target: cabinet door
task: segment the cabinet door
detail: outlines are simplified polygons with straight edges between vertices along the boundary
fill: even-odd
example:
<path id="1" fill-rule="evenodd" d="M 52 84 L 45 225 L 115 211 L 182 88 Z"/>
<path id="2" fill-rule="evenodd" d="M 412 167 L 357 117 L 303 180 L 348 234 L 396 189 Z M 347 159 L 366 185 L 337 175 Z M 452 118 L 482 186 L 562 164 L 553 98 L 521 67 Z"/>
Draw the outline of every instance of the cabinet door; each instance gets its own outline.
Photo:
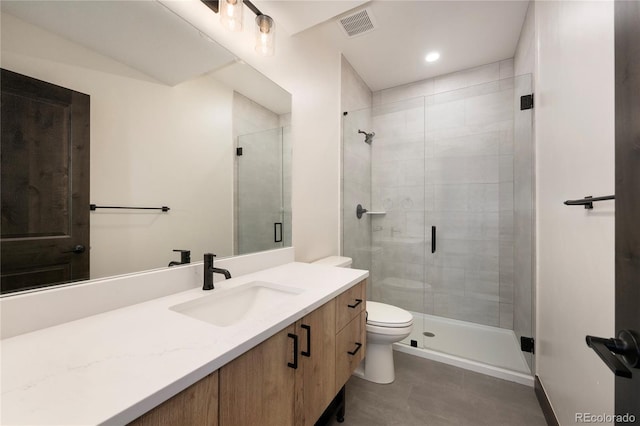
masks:
<path id="1" fill-rule="evenodd" d="M 148 426 L 191 425 L 214 426 L 218 425 L 218 372 L 216 371 L 135 420 L 128 425 L 131 426 Z"/>
<path id="2" fill-rule="evenodd" d="M 296 378 L 296 425 L 314 425 L 335 396 L 335 310 L 335 298 L 300 320 L 296 324 L 296 333 L 300 338 L 299 350 L 301 370 Z"/>
<path id="3" fill-rule="evenodd" d="M 295 325 L 293 324 L 220 369 L 220 426 L 236 425 L 241 426 L 253 425 L 276 426 L 294 425 L 295 379 L 296 370 L 289 365 L 294 363 L 294 348 L 293 339 L 288 336 L 295 334 Z"/>
<path id="4" fill-rule="evenodd" d="M 345 384 L 353 372 L 364 358 L 366 347 L 366 312 L 361 312 L 358 317 L 354 318 L 349 324 L 340 331 L 336 337 L 336 392 Z"/>

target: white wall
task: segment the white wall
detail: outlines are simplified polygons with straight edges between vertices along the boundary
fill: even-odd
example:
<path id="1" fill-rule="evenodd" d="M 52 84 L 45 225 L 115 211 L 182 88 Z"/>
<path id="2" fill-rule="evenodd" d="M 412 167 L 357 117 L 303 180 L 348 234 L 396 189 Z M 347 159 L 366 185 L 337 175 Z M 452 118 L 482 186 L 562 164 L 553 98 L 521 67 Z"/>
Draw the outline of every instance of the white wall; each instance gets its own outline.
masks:
<path id="1" fill-rule="evenodd" d="M 293 143 L 293 186 L 292 190 L 293 226 L 293 245 L 296 250 L 296 259 L 300 261 L 311 261 L 330 255 L 338 255 L 340 248 L 339 215 L 340 187 L 340 53 L 335 49 L 328 47 L 322 38 L 305 32 L 297 34 L 293 37 L 288 36 L 283 28 L 277 28 L 276 51 L 274 56 L 265 58 L 254 53 L 253 13 L 244 13 L 246 31 L 239 33 L 232 33 L 222 28 L 216 16 L 201 2 L 175 2 L 162 0 L 163 3 L 262 73 L 292 94 L 291 136 Z M 273 17 L 277 25 L 278 17 Z"/>
<path id="2" fill-rule="evenodd" d="M 166 266 L 170 260 L 180 259 L 171 249 L 191 249 L 193 260 L 201 259 L 204 252 L 212 251 L 222 256 L 232 254 L 232 136 L 231 132 L 232 90 L 207 76 L 172 87 L 160 83 L 126 66 L 8 15 L 2 13 L 2 67 L 91 95 L 91 203 L 107 205 L 157 206 L 166 205 L 172 209 L 169 213 L 118 212 L 101 210 L 91 213 L 91 279 Z"/>
<path id="3" fill-rule="evenodd" d="M 585 335 L 614 336 L 614 204 L 610 202 L 597 203 L 592 211 L 563 205 L 563 200 L 587 196 L 608 195 L 614 193 L 614 45 L 613 2 L 545 1 L 535 3 L 536 73 L 536 112 L 537 260 L 537 332 L 536 361 L 537 371 L 561 425 L 574 424 L 575 412 L 605 413 L 614 414 L 614 376 L 596 355 L 585 343 Z"/>

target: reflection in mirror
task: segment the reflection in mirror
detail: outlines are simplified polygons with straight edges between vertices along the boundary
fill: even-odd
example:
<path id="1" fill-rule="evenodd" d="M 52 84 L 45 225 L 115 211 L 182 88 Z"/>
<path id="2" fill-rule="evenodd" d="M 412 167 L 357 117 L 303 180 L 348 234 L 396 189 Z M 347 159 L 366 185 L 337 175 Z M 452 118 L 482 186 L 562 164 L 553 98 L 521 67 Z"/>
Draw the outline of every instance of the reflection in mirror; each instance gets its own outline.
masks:
<path id="1" fill-rule="evenodd" d="M 174 249 L 191 250 L 191 261 L 201 261 L 204 252 L 213 252 L 221 257 L 291 245 L 290 160 L 289 127 L 291 103 L 288 93 L 155 1 L 125 2 L 99 1 L 1 1 L 1 68 L 89 96 L 90 121 L 88 125 L 90 170 L 83 183 L 89 188 L 90 203 L 109 206 L 169 207 L 170 211 L 98 209 L 89 213 L 89 249 L 77 254 L 74 230 L 59 233 L 66 241 L 65 247 L 47 248 L 57 264 L 66 264 L 75 256 L 87 256 L 90 279 L 165 267 L 181 257 Z M 26 254 L 20 266 L 12 271 L 4 250 L 9 240 L 25 236 L 2 234 L 2 274 L 22 274 L 26 266 L 40 270 L 50 267 L 39 263 L 40 254 Z M 3 174 L 2 220 L 5 225 L 5 213 L 16 208 L 18 188 L 6 186 Z M 22 197 L 32 216 L 43 217 L 33 197 Z M 22 289 L 59 284 L 28 279 L 22 284 Z M 66 165 L 60 176 L 68 183 L 71 167 Z M 68 280 L 86 279 L 70 268 Z M 10 138 L 2 132 L 3 157 Z M 244 143 L 246 148 L 244 157 L 235 154 Z M 250 160 L 258 154 L 261 160 L 251 167 Z M 71 225 L 77 218 L 65 212 Z M 2 287 L 3 293 L 17 289 Z"/>

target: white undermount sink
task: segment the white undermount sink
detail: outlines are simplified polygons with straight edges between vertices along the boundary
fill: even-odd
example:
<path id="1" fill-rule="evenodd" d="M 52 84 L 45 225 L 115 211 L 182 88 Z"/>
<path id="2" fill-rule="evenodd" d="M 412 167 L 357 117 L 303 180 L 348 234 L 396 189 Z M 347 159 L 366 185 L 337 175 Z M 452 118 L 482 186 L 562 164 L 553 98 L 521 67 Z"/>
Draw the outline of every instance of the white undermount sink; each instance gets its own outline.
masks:
<path id="1" fill-rule="evenodd" d="M 209 295 L 170 307 L 170 310 L 201 320 L 220 327 L 228 327 L 248 319 L 257 318 L 261 315 L 286 302 L 305 291 L 304 289 L 286 286 L 260 281 L 255 281 L 230 289 L 211 290 Z"/>

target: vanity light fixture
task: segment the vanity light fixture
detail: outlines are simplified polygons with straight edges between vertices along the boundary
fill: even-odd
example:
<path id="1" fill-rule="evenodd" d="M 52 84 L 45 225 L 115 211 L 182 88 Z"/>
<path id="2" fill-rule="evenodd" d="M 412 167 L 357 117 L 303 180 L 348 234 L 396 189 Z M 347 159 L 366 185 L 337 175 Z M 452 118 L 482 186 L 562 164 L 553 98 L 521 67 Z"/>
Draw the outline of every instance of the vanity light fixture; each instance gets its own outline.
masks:
<path id="1" fill-rule="evenodd" d="M 216 13 L 220 13 L 221 21 L 224 27 L 232 31 L 242 31 L 242 18 L 243 4 L 247 6 L 256 16 L 255 22 L 256 24 L 255 51 L 262 56 L 273 56 L 275 49 L 275 23 L 273 19 L 267 15 L 263 14 L 250 0 L 200 0 Z"/>
<path id="2" fill-rule="evenodd" d="M 256 30 L 256 43 L 255 48 L 256 52 L 263 56 L 272 56 L 274 53 L 275 31 L 275 25 L 273 19 L 266 15 L 257 15 L 255 21 L 257 25 Z"/>
<path id="3" fill-rule="evenodd" d="M 436 61 L 440 58 L 440 53 L 436 51 L 434 51 L 429 53 L 428 53 L 425 58 L 426 62 L 432 63 Z"/>
<path id="4" fill-rule="evenodd" d="M 224 27 L 231 31 L 238 32 L 242 31 L 243 23 L 243 0 L 220 0 L 219 5 L 220 21 Z"/>

